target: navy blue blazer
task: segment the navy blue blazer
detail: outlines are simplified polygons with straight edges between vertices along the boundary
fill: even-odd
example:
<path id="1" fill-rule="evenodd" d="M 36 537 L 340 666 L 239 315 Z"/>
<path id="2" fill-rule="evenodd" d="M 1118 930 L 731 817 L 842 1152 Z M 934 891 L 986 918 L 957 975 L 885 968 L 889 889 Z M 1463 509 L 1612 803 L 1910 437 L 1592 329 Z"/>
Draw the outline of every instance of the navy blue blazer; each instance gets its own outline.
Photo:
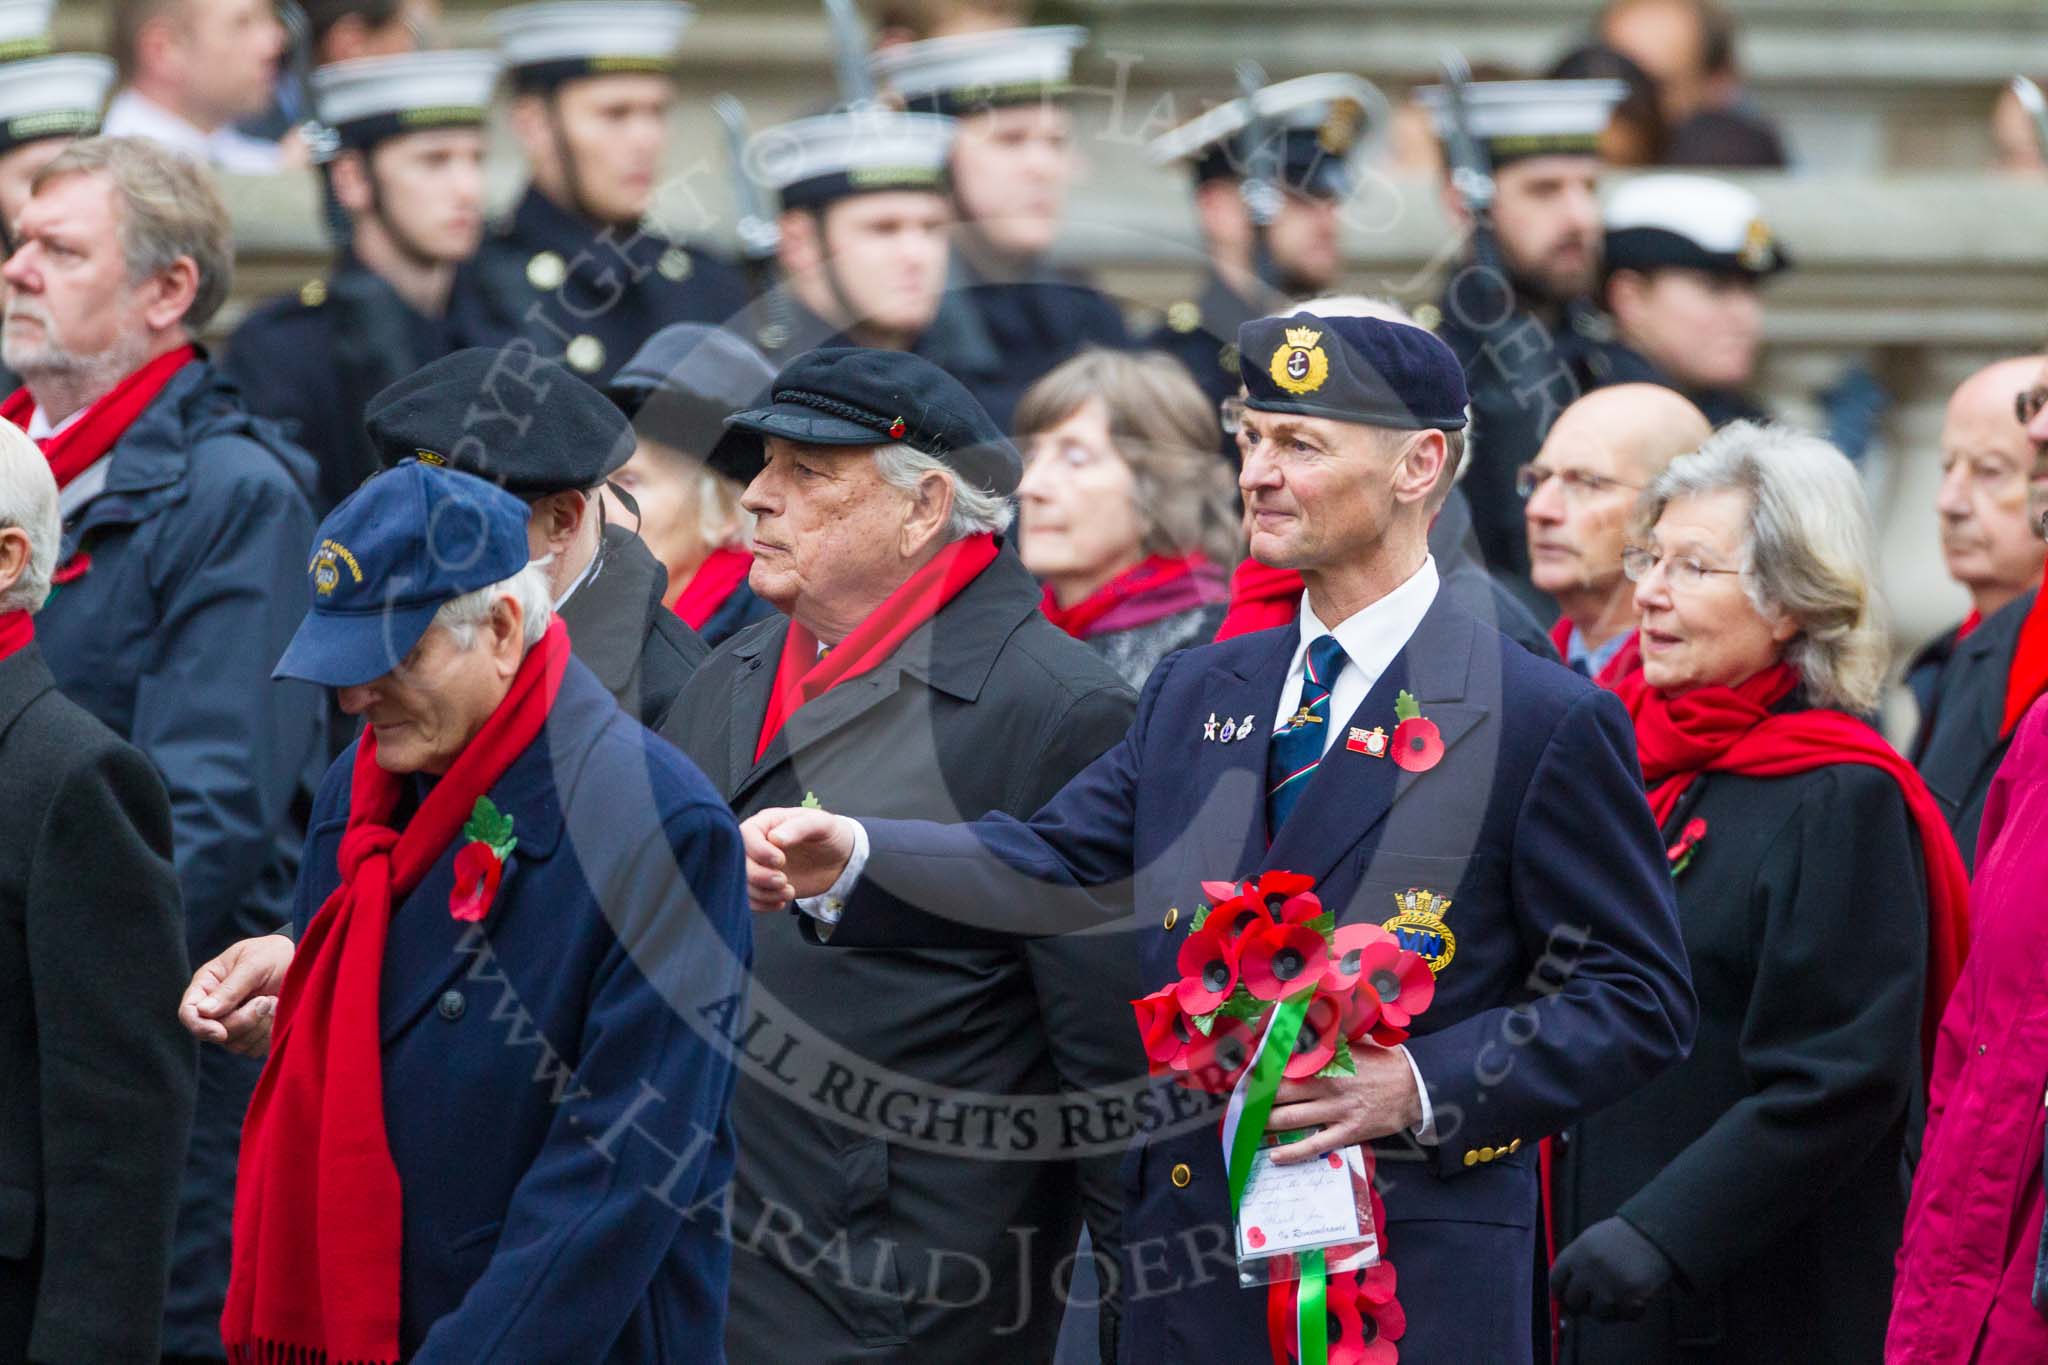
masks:
<path id="1" fill-rule="evenodd" d="M 449 916 L 454 845 L 392 917 L 381 988 L 385 1129 L 403 1190 L 401 1350 L 414 1365 L 453 1361 L 589 1362 L 722 1362 L 730 1246 L 720 1227 L 736 1149 L 727 1113 L 735 1079 L 728 1048 L 716 1043 L 723 1021 L 743 1018 L 751 947 L 740 840 L 733 816 L 695 766 L 623 713 L 588 668 L 572 659 L 546 730 L 489 791 L 517 838 L 493 909 L 480 926 Z M 293 917 L 299 935 L 336 884 L 354 744 L 327 774 L 317 801 Z"/>
<path id="2" fill-rule="evenodd" d="M 993 816 L 966 826 L 870 821 L 871 861 L 830 940 L 835 947 L 973 942 L 1004 931 L 1048 932 L 1134 912 L 1145 987 L 1171 982 L 1203 879 L 1237 878 L 1276 868 L 1312 875 L 1338 922 L 1393 920 L 1399 892 L 1429 890 L 1455 942 L 1408 1047 L 1433 1101 L 1438 1144 L 1379 1143 L 1387 1243 L 1410 1326 L 1400 1348 L 1407 1365 L 1530 1360 L 1537 1140 L 1635 1089 L 1686 1054 L 1697 1016 L 1664 848 L 1644 800 L 1632 729 L 1619 701 L 1556 664 L 1535 658 L 1439 595 L 1414 635 L 1346 725 L 1394 729 L 1396 693 L 1409 688 L 1447 746 L 1439 765 L 1419 775 L 1336 742 L 1271 846 L 1265 819 L 1266 741 L 1298 635 L 1292 625 L 1173 655 L 1151 677 L 1128 735 L 1025 823 Z M 1205 1097 L 1164 1085 L 1134 1101 L 1134 1145 L 1124 1164 L 1126 1333 L 1134 1360 L 1233 1361 L 1266 1358 L 1265 1294 L 1236 1288 L 1217 1107 Z M 1255 739 L 1227 744 L 1203 739 L 1209 717 L 1253 718 Z"/>

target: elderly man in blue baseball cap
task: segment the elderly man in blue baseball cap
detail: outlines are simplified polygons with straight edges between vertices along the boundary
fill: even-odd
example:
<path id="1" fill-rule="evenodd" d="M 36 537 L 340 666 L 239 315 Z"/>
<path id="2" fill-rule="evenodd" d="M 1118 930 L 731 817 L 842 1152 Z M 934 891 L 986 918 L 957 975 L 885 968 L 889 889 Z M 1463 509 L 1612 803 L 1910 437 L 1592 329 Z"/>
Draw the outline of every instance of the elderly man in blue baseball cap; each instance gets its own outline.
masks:
<path id="1" fill-rule="evenodd" d="M 314 804 L 289 933 L 248 940 L 198 971 L 180 1013 L 200 1039 L 269 1055 L 244 1131 L 235 1197 L 233 1268 L 221 1330 L 231 1358 L 390 1361 L 495 1357 L 637 1361 L 672 1360 L 668 1343 L 718 1338 L 730 1250 L 708 1225 L 684 1221 L 684 1207 L 727 1184 L 736 1151 L 726 1112 L 734 1076 L 728 1051 L 690 1028 L 698 1009 L 740 1005 L 751 950 L 734 819 L 699 772 L 630 717 L 571 651 L 541 564 L 529 561 L 526 503 L 480 478 L 414 461 L 371 479 L 323 522 L 308 562 L 311 605 L 276 674 L 329 686 L 366 728 L 328 773 Z"/>
<path id="2" fill-rule="evenodd" d="M 1254 558 L 1303 575 L 1299 620 L 1170 657 L 1154 672 L 1125 738 L 1025 821 L 991 818 L 952 827 L 795 809 L 755 813 L 744 825 L 755 908 L 780 910 L 791 898 L 834 947 L 984 947 L 1068 927 L 1135 924 L 1149 1055 L 1169 1074 L 1133 1110 L 1169 1118 L 1138 1125 L 1126 1193 L 1129 1358 L 1202 1364 L 1266 1359 L 1276 1345 L 1306 1361 L 1399 1337 L 1401 1359 L 1426 1365 L 1532 1360 L 1538 1140 L 1644 1084 L 1687 1050 L 1696 1016 L 1665 850 L 1642 796 L 1630 719 L 1617 698 L 1511 642 L 1442 592 L 1426 529 L 1451 475 L 1468 395 L 1456 356 L 1429 332 L 1394 322 L 1304 314 L 1249 322 L 1238 333 L 1246 391 L 1244 492 Z M 1260 1196 L 1266 1166 L 1292 1167 L 1292 1197 Z M 1228 895 L 1237 908 L 1212 922 L 1189 911 Z M 1373 1156 L 1388 1162 L 1383 1200 L 1368 1193 Z M 1257 1268 L 1280 1251 L 1296 1257 L 1276 1275 Z M 1218 1106 L 1189 1103 L 1186 1088 L 1212 1091 Z M 1250 1061 L 1262 1038 L 1275 1039 L 1265 1066 Z"/>

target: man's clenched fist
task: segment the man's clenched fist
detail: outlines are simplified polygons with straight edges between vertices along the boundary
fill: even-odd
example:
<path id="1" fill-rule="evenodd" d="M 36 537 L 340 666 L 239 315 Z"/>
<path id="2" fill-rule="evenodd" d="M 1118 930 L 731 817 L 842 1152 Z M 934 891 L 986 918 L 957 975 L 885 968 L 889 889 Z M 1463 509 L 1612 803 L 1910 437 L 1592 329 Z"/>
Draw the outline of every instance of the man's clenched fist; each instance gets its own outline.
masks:
<path id="1" fill-rule="evenodd" d="M 741 824 L 748 865 L 747 875 L 750 903 L 757 912 L 778 911 L 794 900 L 824 894 L 843 873 L 855 849 L 854 822 L 848 818 L 809 808 L 771 808 L 756 813 Z"/>

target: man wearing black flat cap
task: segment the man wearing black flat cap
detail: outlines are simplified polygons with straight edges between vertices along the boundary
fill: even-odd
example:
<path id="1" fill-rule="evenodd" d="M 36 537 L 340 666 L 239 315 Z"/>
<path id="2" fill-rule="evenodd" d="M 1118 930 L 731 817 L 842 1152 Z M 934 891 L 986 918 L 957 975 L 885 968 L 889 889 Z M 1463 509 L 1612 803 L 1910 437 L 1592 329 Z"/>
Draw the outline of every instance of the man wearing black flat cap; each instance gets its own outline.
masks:
<path id="1" fill-rule="evenodd" d="M 1003 1358 L 1052 1358 L 1083 1213 L 1099 1254 L 1119 1246 L 1119 1147 L 1059 1121 L 1064 1091 L 1125 1089 L 1143 1070 L 1125 1003 L 1136 991 L 1128 936 L 909 955 L 817 953 L 788 916 L 756 924 L 752 1016 L 723 1025 L 747 1040 L 734 1113 L 742 1152 L 730 1213 L 734 1258 L 727 1351 L 733 1361 L 788 1359 L 839 1363 L 974 1359 L 1000 1327 Z M 750 587 L 780 611 L 724 643 L 690 682 L 664 730 L 740 814 L 809 801 L 879 816 L 955 819 L 992 810 L 1023 818 L 1115 741 L 1131 719 L 1131 692 L 1094 653 L 1050 624 L 1037 609 L 1041 591 L 1004 543 L 1020 456 L 962 384 L 925 359 L 894 351 L 825 347 L 788 363 L 762 405 L 734 415 L 712 462 L 750 483 L 742 501 L 756 519 Z M 1106 1310 L 1102 1329 L 1113 1344 L 1116 1312 Z"/>
<path id="2" fill-rule="evenodd" d="M 691 674 L 708 652 L 701 639 L 664 604 L 668 573 L 630 529 L 606 524 L 599 490 L 633 452 L 633 435 L 626 416 L 603 394 L 525 348 L 470 348 L 436 360 L 379 393 L 369 404 L 364 421 L 380 461 L 387 469 L 409 459 L 459 469 L 495 482 L 530 505 L 529 542 L 534 559 L 545 561 L 556 612 L 568 628 L 575 652 L 629 713 L 658 729 Z"/>
<path id="3" fill-rule="evenodd" d="M 1193 941 L 1209 883 L 1287 872 L 1309 878 L 1338 936 L 1332 972 L 1354 952 L 1391 956 L 1378 998 L 1423 1006 L 1391 1036 L 1368 1036 L 1369 1015 L 1343 1010 L 1354 1066 L 1264 1082 L 1263 1100 L 1248 1095 L 1253 1030 L 1243 1029 L 1231 1107 L 1188 1101 L 1200 1063 L 1152 1050 L 1177 1075 L 1134 1106 L 1161 1121 L 1140 1125 L 1124 1167 L 1128 1358 L 1207 1365 L 1269 1358 L 1269 1310 L 1289 1340 L 1320 1301 L 1330 1355 L 1396 1336 L 1405 1365 L 1532 1360 L 1538 1139 L 1634 1090 L 1686 1052 L 1696 1015 L 1665 851 L 1643 799 L 1629 717 L 1616 697 L 1515 645 L 1441 593 L 1426 530 L 1457 465 L 1468 397 L 1456 354 L 1424 330 L 1380 320 L 1297 315 L 1248 323 L 1238 332 L 1247 402 L 1242 488 L 1256 560 L 1303 575 L 1300 621 L 1171 656 L 1152 674 L 1127 735 L 1026 821 L 990 817 L 965 826 L 849 818 L 819 810 L 762 811 L 743 822 L 754 908 L 779 911 L 795 895 L 811 935 L 841 948 L 988 948 L 1062 930 L 1135 924 L 1142 990 L 1211 988 L 1205 946 L 1302 968 L 1301 920 L 1257 897 L 1224 927 L 1246 939 Z M 1384 1193 L 1378 1252 L 1395 1270 L 1329 1269 L 1303 1258 L 1298 1282 L 1240 1290 L 1232 1271 L 1267 1240 L 1234 1197 L 1217 1121 L 1265 1105 L 1264 1135 L 1295 1134 L 1270 1159 L 1291 1166 L 1372 1143 Z M 1212 1022 L 1216 1067 L 1233 1065 Z"/>

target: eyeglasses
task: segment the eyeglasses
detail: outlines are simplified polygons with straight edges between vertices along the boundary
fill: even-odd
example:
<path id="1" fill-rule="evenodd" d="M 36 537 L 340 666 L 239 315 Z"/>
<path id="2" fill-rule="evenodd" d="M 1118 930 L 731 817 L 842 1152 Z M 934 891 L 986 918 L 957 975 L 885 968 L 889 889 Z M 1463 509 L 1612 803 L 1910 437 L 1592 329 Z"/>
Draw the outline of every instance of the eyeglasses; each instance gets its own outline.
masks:
<path id="1" fill-rule="evenodd" d="M 1238 436 L 1242 430 L 1246 401 L 1241 395 L 1230 395 L 1220 400 L 1218 407 L 1219 420 L 1223 433 L 1232 436 Z"/>
<path id="2" fill-rule="evenodd" d="M 1680 591 L 1689 591 L 1698 587 L 1711 575 L 1741 575 L 1741 570 L 1710 567 L 1689 556 L 1661 556 L 1654 550 L 1639 546 L 1629 546 L 1623 549 L 1621 558 L 1624 574 L 1632 582 L 1641 583 L 1661 564 L 1671 587 Z"/>
<path id="3" fill-rule="evenodd" d="M 1642 485 L 1574 469 L 1552 470 L 1533 464 L 1524 464 L 1517 469 L 1515 479 L 1516 493 L 1524 500 L 1529 500 L 1553 476 L 1558 479 L 1566 497 L 1574 500 L 1616 488 L 1641 491 Z"/>
<path id="4" fill-rule="evenodd" d="M 2015 395 L 2015 414 L 2022 427 L 2029 426 L 2048 404 L 2048 387 L 2036 386 L 2029 389 L 2021 391 Z"/>

